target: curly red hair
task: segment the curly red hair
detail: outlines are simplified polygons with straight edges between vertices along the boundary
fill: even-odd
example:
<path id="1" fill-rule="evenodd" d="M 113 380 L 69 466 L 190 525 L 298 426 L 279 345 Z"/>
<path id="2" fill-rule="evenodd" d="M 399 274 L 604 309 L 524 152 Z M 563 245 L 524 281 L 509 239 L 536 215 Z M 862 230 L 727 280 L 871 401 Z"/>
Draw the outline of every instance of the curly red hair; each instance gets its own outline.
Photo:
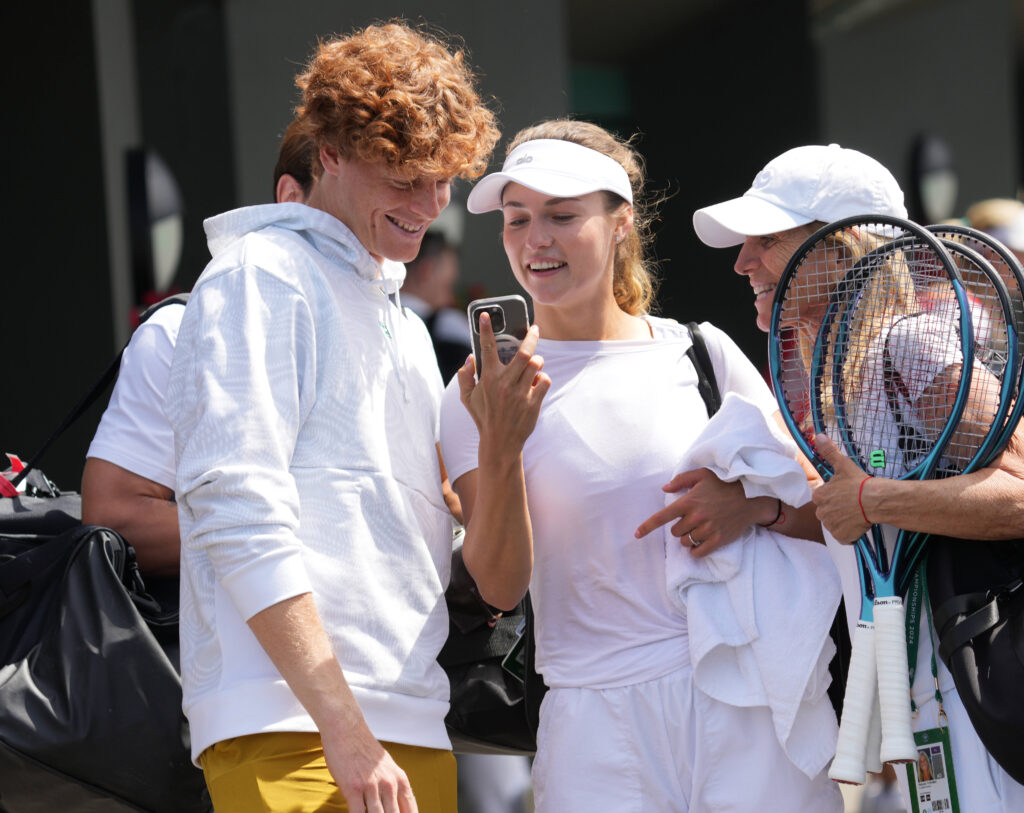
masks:
<path id="1" fill-rule="evenodd" d="M 302 93 L 302 102 L 296 109 L 318 146 L 336 147 L 344 159 L 357 158 L 398 168 L 412 176 L 477 177 L 484 172 L 499 136 L 493 113 L 482 103 L 462 50 L 452 50 L 436 36 L 398 21 L 382 25 L 371 25 L 349 35 L 321 42 L 305 70 L 295 80 Z M 318 176 L 323 168 L 314 160 L 314 171 Z"/>

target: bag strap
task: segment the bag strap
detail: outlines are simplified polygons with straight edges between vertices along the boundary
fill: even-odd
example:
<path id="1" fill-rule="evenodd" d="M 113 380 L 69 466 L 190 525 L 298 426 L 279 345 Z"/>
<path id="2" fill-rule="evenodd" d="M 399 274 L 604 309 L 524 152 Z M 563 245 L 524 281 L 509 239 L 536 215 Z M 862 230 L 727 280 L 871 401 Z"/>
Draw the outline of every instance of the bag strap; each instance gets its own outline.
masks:
<path id="1" fill-rule="evenodd" d="M 112 382 L 118 373 L 121 360 L 128 343 L 126 343 L 102 372 L 99 378 L 81 400 L 67 415 L 58 427 L 35 453 L 28 459 L 23 468 L 9 481 L 15 489 L 35 467 L 43 455 L 56 440 L 77 420 L 87 411 Z M 186 304 L 189 293 L 180 293 L 169 296 L 145 309 L 139 316 L 140 325 L 152 316 L 158 309 L 173 304 Z"/>
<path id="2" fill-rule="evenodd" d="M 698 380 L 698 389 L 706 407 L 709 418 L 717 412 L 721 405 L 721 397 L 714 371 L 705 340 L 697 322 L 688 322 L 686 326 L 691 336 L 692 344 L 686 353 L 697 372 Z"/>
<path id="3" fill-rule="evenodd" d="M 976 637 L 985 633 L 1009 617 L 1021 612 L 1019 605 L 1024 597 L 1024 580 L 1018 580 L 998 590 L 955 596 L 943 604 L 936 613 L 935 623 L 940 636 L 939 655 L 947 664 L 955 651 Z M 939 611 L 943 612 L 943 618 L 938 617 Z M 950 620 L 959 617 L 950 624 Z"/>

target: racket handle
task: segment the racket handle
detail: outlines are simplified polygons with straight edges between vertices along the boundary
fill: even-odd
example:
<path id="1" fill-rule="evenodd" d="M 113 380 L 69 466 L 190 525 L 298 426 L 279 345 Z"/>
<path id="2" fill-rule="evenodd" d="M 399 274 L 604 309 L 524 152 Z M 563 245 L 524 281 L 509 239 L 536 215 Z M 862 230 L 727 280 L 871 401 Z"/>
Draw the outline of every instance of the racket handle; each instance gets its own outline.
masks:
<path id="1" fill-rule="evenodd" d="M 872 713 L 870 721 L 865 758 L 865 764 L 867 772 L 876 773 L 882 772 L 883 764 L 880 758 L 880 753 L 882 737 L 881 717 L 880 706 L 878 700 L 877 686 L 873 696 L 872 707 Z"/>
<path id="2" fill-rule="evenodd" d="M 856 626 L 852 642 L 851 655 L 835 757 L 829 770 L 829 777 L 835 781 L 852 784 L 863 784 L 866 778 L 865 769 L 865 756 L 868 740 L 868 734 L 875 701 L 877 675 L 875 659 L 874 626 L 871 622 L 860 620 Z"/>
<path id="3" fill-rule="evenodd" d="M 878 674 L 878 687 L 882 726 L 882 742 L 880 755 L 883 762 L 911 762 L 917 757 L 911 720 L 911 705 L 905 623 L 905 610 L 902 599 L 897 596 L 876 598 L 874 602 L 875 634 L 875 646 Z"/>

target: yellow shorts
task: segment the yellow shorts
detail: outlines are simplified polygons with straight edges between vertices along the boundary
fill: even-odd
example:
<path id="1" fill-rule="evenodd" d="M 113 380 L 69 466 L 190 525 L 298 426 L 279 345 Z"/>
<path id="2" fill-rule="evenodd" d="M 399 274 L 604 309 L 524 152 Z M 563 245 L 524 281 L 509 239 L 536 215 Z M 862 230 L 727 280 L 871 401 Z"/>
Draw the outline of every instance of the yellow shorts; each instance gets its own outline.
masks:
<path id="1" fill-rule="evenodd" d="M 284 732 L 243 736 L 219 742 L 203 751 L 199 759 L 216 813 L 256 813 L 261 810 L 276 813 L 348 813 L 347 804 L 327 768 L 319 735 L 314 732 Z M 420 813 L 457 813 L 456 762 L 450 751 L 390 743 L 381 743 L 395 761 L 404 770 L 410 782 Z"/>

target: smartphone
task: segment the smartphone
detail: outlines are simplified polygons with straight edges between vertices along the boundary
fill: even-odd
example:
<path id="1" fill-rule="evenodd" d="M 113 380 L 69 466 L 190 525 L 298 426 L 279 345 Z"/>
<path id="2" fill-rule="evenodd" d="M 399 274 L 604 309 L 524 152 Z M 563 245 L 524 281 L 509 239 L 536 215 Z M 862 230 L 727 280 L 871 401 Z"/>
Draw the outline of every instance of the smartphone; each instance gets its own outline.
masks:
<path id="1" fill-rule="evenodd" d="M 482 355 L 480 346 L 479 319 L 481 313 L 486 312 L 490 319 L 492 329 L 495 336 L 499 360 L 505 365 L 514 357 L 529 328 L 529 319 L 526 301 L 520 295 L 506 295 L 475 300 L 470 303 L 467 309 L 477 373 L 478 378 L 482 371 Z"/>

